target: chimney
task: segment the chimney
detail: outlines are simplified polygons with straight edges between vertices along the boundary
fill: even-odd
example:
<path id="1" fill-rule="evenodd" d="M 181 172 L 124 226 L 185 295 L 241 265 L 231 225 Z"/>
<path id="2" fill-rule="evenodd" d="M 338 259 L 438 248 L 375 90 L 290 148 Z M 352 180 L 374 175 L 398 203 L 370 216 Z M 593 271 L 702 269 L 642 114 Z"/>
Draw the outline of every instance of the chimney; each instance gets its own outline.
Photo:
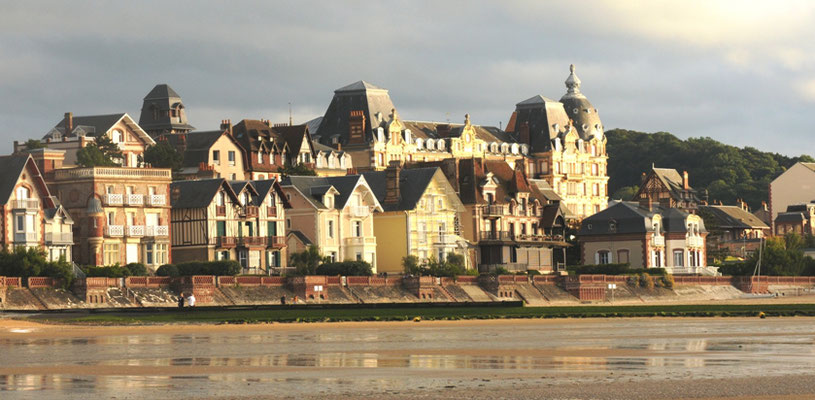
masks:
<path id="1" fill-rule="evenodd" d="M 363 110 L 354 110 L 350 112 L 349 123 L 349 144 L 361 144 L 365 142 L 365 116 Z"/>
<path id="2" fill-rule="evenodd" d="M 766 201 L 762 201 L 762 208 L 764 211 L 768 211 L 768 206 Z"/>
<path id="3" fill-rule="evenodd" d="M 529 126 L 528 122 L 524 122 L 520 128 L 520 142 L 529 145 L 531 145 L 530 138 L 530 133 Z"/>
<path id="4" fill-rule="evenodd" d="M 436 126 L 437 132 L 437 133 L 439 137 L 444 138 L 450 137 L 451 131 L 451 126 L 448 124 L 440 124 Z"/>
<path id="5" fill-rule="evenodd" d="M 687 171 L 683 171 L 683 188 L 687 190 L 688 189 L 690 189 L 689 184 L 689 178 L 688 173 Z"/>
<path id="6" fill-rule="evenodd" d="M 644 184 L 646 181 L 647 177 L 646 173 L 643 172 L 641 175 L 641 184 Z"/>
<path id="7" fill-rule="evenodd" d="M 220 129 L 223 131 L 227 131 L 231 136 L 232 134 L 232 127 L 231 120 L 229 119 L 225 119 L 221 121 Z"/>
<path id="8" fill-rule="evenodd" d="M 337 149 L 338 151 L 342 151 L 342 144 L 338 142 L 337 145 Z"/>
<path id="9" fill-rule="evenodd" d="M 74 127 L 73 122 L 73 117 L 72 112 L 66 112 L 64 115 L 65 127 L 64 125 L 65 130 L 65 134 L 68 134 L 72 132 Z"/>
<path id="10" fill-rule="evenodd" d="M 386 175 L 386 192 L 384 202 L 385 204 L 394 205 L 398 204 L 400 200 L 400 183 L 399 185 L 401 168 L 399 160 L 393 160 L 389 165 L 385 171 Z"/>

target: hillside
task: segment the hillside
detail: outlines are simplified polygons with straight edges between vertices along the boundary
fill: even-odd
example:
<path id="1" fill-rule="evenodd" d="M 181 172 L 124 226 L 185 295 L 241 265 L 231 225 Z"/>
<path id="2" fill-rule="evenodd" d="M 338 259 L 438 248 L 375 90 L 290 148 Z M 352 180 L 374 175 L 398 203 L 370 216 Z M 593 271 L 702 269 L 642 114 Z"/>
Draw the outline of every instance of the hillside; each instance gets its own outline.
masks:
<path id="1" fill-rule="evenodd" d="M 798 161 L 815 162 L 811 156 L 790 157 L 775 153 L 766 152 L 750 147 L 740 148 L 724 144 L 710 138 L 691 138 L 682 140 L 667 132 L 647 133 L 614 128 L 606 133 L 608 140 L 607 149 L 609 156 L 608 169 L 610 198 L 631 198 L 641 181 L 641 174 L 650 170 L 652 163 L 657 167 L 677 169 L 680 173 L 688 170 L 691 186 L 698 191 L 701 199 L 708 198 L 710 202 L 721 201 L 726 204 L 733 204 L 740 198 L 747 202 L 752 209 L 760 207 L 762 201 L 768 201 L 768 183 Z"/>

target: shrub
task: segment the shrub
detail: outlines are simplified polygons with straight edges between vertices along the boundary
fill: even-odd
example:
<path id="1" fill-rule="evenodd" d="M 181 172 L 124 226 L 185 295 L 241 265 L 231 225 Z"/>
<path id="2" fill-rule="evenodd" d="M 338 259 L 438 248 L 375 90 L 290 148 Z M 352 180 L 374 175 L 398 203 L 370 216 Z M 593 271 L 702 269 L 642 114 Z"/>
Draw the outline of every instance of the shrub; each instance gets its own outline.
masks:
<path id="1" fill-rule="evenodd" d="M 140 263 L 130 263 L 125 266 L 125 268 L 130 271 L 130 276 L 147 276 L 148 274 L 147 269 L 144 264 Z"/>
<path id="2" fill-rule="evenodd" d="M 322 264 L 331 262 L 329 257 L 325 257 L 320 254 L 319 246 L 313 245 L 309 245 L 307 249 L 301 252 L 291 254 L 290 259 L 290 267 L 295 268 L 294 275 L 299 275 L 299 276 L 316 274 L 317 267 Z"/>
<path id="3" fill-rule="evenodd" d="M 109 266 L 86 266 L 82 267 L 84 273 L 89 277 L 97 277 L 120 278 L 131 276 L 131 271 L 127 268 L 117 264 Z"/>
<path id="4" fill-rule="evenodd" d="M 632 269 L 628 263 L 618 263 L 616 264 L 598 264 L 590 265 L 568 266 L 567 271 L 571 274 L 577 275 L 590 274 L 615 275 L 637 275 L 641 273 L 647 273 L 653 275 L 665 275 L 667 271 L 663 268 L 644 268 Z"/>
<path id="5" fill-rule="evenodd" d="M 349 276 L 368 276 L 373 275 L 371 264 L 364 261 L 345 261 L 343 262 L 324 263 L 317 267 L 316 274 L 321 275 L 328 275 L 332 276 L 336 275 Z"/>
<path id="6" fill-rule="evenodd" d="M 669 274 L 667 274 L 662 276 L 660 280 L 662 284 L 662 286 L 666 288 L 671 289 L 674 287 L 674 279 L 673 275 Z"/>
<path id="7" fill-rule="evenodd" d="M 536 270 L 528 270 L 526 273 L 531 276 L 537 275 L 541 275 L 540 271 Z"/>
<path id="8" fill-rule="evenodd" d="M 420 275 L 421 271 L 418 257 L 414 255 L 409 255 L 402 258 L 402 264 L 405 274 L 412 275 Z"/>
<path id="9" fill-rule="evenodd" d="M 491 270 L 490 275 L 511 275 L 512 273 L 505 268 L 503 267 L 496 267 L 492 272 Z"/>
<path id="10" fill-rule="evenodd" d="M 644 272 L 639 274 L 639 285 L 644 288 L 649 289 L 649 290 L 654 288 L 654 282 L 650 275 Z"/>
<path id="11" fill-rule="evenodd" d="M 174 277 L 179 276 L 179 271 L 178 269 L 175 265 L 171 264 L 164 264 L 166 265 L 162 265 L 157 269 L 156 274 L 158 276 L 169 276 Z"/>

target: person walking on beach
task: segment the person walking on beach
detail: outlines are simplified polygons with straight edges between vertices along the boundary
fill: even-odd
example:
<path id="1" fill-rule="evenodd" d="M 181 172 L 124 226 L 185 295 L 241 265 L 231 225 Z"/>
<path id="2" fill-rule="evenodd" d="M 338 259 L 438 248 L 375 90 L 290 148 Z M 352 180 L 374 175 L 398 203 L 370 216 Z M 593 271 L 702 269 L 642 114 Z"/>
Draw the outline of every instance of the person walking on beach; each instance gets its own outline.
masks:
<path id="1" fill-rule="evenodd" d="M 184 306 L 184 293 L 182 292 L 179 297 L 178 302 L 178 306 L 179 308 L 183 308 Z"/>
<path id="2" fill-rule="evenodd" d="M 281 295 L 280 301 L 282 305 L 285 305 L 286 303 L 286 297 L 284 294 L 282 297 Z"/>
<path id="3" fill-rule="evenodd" d="M 187 298 L 187 302 L 189 307 L 194 307 L 195 305 L 195 301 L 196 301 L 195 297 L 193 293 L 190 293 L 189 297 Z"/>

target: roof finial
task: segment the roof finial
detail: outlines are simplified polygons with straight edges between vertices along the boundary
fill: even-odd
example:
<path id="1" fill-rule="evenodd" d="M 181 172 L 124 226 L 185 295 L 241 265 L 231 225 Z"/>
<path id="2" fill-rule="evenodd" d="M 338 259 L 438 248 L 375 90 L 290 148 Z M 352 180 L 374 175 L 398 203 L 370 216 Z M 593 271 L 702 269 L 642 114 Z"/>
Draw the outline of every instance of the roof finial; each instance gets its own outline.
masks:
<path id="1" fill-rule="evenodd" d="M 293 126 L 292 110 L 291 106 L 291 102 L 288 102 L 289 110 L 289 126 Z"/>
<path id="2" fill-rule="evenodd" d="M 570 63 L 570 74 L 564 84 L 567 86 L 567 94 L 580 95 L 580 88 L 581 82 L 575 73 L 575 65 Z"/>
<path id="3" fill-rule="evenodd" d="M 470 126 L 471 124 L 470 120 L 470 116 L 468 112 L 466 115 L 465 113 L 465 123 L 464 121 L 465 126 Z"/>

